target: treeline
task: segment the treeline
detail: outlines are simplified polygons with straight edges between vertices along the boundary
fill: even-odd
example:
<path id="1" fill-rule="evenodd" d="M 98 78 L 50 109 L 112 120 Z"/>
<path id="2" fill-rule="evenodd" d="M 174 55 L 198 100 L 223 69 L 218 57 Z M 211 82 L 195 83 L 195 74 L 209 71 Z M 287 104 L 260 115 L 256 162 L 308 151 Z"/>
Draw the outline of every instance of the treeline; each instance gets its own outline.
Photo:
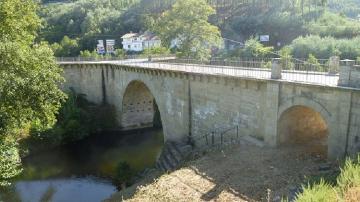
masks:
<path id="1" fill-rule="evenodd" d="M 310 54 L 315 56 L 316 58 L 327 59 L 332 56 L 336 55 L 343 59 L 351 59 L 356 60 L 360 55 L 360 36 L 354 38 L 348 39 L 337 39 L 333 37 L 322 37 L 315 35 L 312 35 L 304 37 L 300 37 L 294 40 L 289 46 L 292 55 L 297 58 L 307 58 Z"/>
<path id="2" fill-rule="evenodd" d="M 80 0 L 71 3 L 53 4 L 49 4 L 43 7 L 40 13 L 45 22 L 44 28 L 41 31 L 39 38 L 47 41 L 51 44 L 56 43 L 60 44 L 61 41 L 64 40 L 64 35 L 76 41 L 79 51 L 67 51 L 70 53 L 62 56 L 73 56 L 78 55 L 80 50 L 92 50 L 95 48 L 96 40 L 101 39 L 115 39 L 120 40 L 121 35 L 131 30 L 132 25 L 127 26 L 126 20 L 122 15 L 128 8 L 138 2 L 138 0 Z"/>
<path id="3" fill-rule="evenodd" d="M 360 32 L 360 26 L 358 21 L 349 17 L 357 17 L 356 12 L 360 11 L 360 0 L 206 0 L 218 12 L 210 18 L 210 22 L 220 28 L 223 37 L 243 42 L 254 36 L 265 35 L 270 35 L 270 41 L 264 45 L 271 46 L 278 50 L 287 45 L 300 36 L 313 35 L 318 35 L 322 37 L 330 36 L 336 38 L 352 38 L 358 36 Z M 176 0 L 79 0 L 71 2 L 52 4 L 46 4 L 40 13 L 46 23 L 40 35 L 40 39 L 44 39 L 51 44 L 56 56 L 77 56 L 82 51 L 86 50 L 93 51 L 98 39 L 115 39 L 117 43 L 117 48 L 121 48 L 121 36 L 129 31 L 137 32 L 151 29 L 155 23 L 164 12 L 170 9 Z"/>

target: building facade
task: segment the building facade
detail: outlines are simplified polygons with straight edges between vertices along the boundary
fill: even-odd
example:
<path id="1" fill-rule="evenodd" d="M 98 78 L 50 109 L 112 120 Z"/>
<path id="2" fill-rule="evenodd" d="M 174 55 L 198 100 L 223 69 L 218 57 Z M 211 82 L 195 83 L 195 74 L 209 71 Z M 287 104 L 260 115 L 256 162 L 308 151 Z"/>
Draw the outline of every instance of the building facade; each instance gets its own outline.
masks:
<path id="1" fill-rule="evenodd" d="M 144 51 L 144 50 L 149 48 L 160 47 L 161 45 L 161 41 L 159 37 L 149 32 L 146 32 L 142 34 L 136 33 L 128 33 L 121 37 L 123 41 L 122 40 L 123 49 L 126 51 L 130 51 L 139 52 Z"/>

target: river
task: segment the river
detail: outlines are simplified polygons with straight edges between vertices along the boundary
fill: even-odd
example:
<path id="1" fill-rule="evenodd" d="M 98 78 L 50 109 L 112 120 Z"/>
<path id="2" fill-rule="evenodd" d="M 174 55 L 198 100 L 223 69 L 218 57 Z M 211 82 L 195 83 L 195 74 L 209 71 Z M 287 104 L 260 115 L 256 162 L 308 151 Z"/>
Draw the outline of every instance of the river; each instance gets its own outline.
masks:
<path id="1" fill-rule="evenodd" d="M 148 168 L 154 167 L 156 160 L 160 154 L 164 142 L 162 131 L 158 129 L 145 129 L 133 131 L 104 133 L 96 134 L 77 142 L 71 144 L 46 151 L 31 155 L 23 159 L 24 172 L 14 184 L 11 199 L 16 200 L 30 202 L 46 201 L 61 202 L 97 202 L 107 198 L 114 193 L 118 191 L 111 179 L 115 177 L 117 165 L 121 162 L 127 162 L 136 173 Z"/>

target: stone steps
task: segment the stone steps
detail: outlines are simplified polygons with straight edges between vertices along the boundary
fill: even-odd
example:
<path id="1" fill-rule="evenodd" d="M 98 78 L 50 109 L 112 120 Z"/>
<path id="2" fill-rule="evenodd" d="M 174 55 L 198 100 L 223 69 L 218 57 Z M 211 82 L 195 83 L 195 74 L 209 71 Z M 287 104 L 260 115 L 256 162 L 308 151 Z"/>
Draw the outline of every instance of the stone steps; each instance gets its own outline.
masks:
<path id="1" fill-rule="evenodd" d="M 171 142 L 168 142 L 164 145 L 162 153 L 159 158 L 157 162 L 156 167 L 162 171 L 167 172 L 165 171 L 170 171 L 174 170 L 180 166 L 184 161 L 187 156 L 191 153 L 192 147 L 189 145 Z"/>

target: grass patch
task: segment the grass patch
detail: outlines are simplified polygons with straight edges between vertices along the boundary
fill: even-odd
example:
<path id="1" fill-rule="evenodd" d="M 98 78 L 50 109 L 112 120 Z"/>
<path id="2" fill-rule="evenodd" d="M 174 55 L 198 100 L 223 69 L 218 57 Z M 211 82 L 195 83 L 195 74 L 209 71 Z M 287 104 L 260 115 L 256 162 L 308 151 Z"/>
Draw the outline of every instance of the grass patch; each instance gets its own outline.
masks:
<path id="1" fill-rule="evenodd" d="M 321 176 L 317 178 L 313 178 L 309 182 L 307 186 L 303 186 L 303 192 L 297 195 L 296 200 L 298 202 L 303 202 L 324 201 L 328 202 L 337 201 L 356 202 L 360 201 L 360 154 L 356 159 L 352 159 L 348 158 L 345 163 L 338 176 L 336 174 Z M 337 176 L 335 181 L 334 177 Z"/>

